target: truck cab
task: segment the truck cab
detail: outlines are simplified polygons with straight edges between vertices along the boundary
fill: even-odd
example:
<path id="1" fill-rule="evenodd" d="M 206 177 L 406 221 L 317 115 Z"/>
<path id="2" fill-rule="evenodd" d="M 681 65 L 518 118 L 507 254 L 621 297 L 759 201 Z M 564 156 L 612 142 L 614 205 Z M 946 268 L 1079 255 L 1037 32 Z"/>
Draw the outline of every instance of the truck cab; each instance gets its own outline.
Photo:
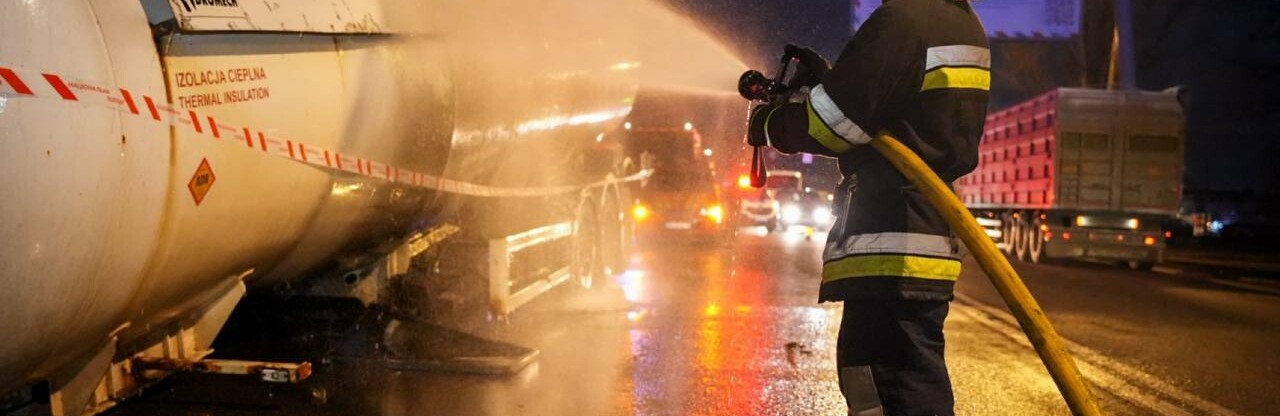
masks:
<path id="1" fill-rule="evenodd" d="M 718 232 L 724 229 L 727 213 L 722 204 L 712 165 L 704 155 L 701 137 L 695 129 L 671 128 L 647 128 L 635 127 L 627 130 L 626 153 L 654 170 L 652 176 L 637 192 L 631 213 L 640 232 L 675 231 Z"/>

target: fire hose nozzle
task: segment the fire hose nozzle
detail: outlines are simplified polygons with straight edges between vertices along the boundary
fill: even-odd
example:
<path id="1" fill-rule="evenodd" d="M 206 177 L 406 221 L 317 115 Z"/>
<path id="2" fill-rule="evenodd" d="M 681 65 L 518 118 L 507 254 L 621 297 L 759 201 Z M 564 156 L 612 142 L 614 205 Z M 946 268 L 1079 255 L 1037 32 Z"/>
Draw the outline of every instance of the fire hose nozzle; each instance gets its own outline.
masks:
<path id="1" fill-rule="evenodd" d="M 775 95 L 783 89 L 783 85 L 755 70 L 748 70 L 741 75 L 738 85 L 738 91 L 742 97 L 748 100 L 759 101 L 769 101 Z"/>

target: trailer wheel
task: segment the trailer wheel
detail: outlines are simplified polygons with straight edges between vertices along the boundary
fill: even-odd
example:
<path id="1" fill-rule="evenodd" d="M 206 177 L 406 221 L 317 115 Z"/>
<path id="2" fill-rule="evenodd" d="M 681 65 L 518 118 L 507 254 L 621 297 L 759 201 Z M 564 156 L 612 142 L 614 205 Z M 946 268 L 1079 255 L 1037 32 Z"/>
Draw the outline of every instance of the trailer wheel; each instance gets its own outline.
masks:
<path id="1" fill-rule="evenodd" d="M 1045 243 L 1044 238 L 1039 232 L 1039 224 L 1033 224 L 1025 237 L 1027 240 L 1027 253 L 1032 263 L 1040 264 L 1047 263 L 1049 259 L 1047 255 L 1044 251 L 1044 247 Z"/>
<path id="2" fill-rule="evenodd" d="M 627 264 L 627 255 L 630 238 L 627 228 L 627 222 L 618 198 L 613 192 L 606 194 L 598 219 L 600 226 L 601 273 L 606 277 L 624 270 Z"/>
<path id="3" fill-rule="evenodd" d="M 1015 249 L 1017 238 L 1015 223 L 1011 216 L 1006 215 L 1002 217 L 1001 224 L 1001 243 L 1000 247 L 1005 254 L 1012 257 L 1015 253 Z"/>
<path id="4" fill-rule="evenodd" d="M 574 229 L 572 261 L 573 272 L 580 285 L 585 288 L 591 288 L 599 266 L 600 252 L 598 218 L 596 214 L 597 209 L 588 196 L 579 205 L 574 225 Z"/>
<path id="5" fill-rule="evenodd" d="M 1030 226 L 1023 220 L 1017 220 L 1014 224 L 1014 253 L 1017 260 L 1022 261 L 1027 261 L 1030 242 Z"/>

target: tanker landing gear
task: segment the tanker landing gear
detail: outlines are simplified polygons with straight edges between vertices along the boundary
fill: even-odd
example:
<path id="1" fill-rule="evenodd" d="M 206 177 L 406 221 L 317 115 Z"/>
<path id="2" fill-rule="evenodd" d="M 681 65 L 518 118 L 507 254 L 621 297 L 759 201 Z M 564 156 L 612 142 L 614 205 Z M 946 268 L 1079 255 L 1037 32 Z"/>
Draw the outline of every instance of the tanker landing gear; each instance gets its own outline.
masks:
<path id="1" fill-rule="evenodd" d="M 181 308 L 192 312 L 166 322 L 144 324 L 152 328 L 142 336 L 132 335 L 132 324 L 123 325 L 115 330 L 99 349 L 51 375 L 42 387 L 29 389 L 30 402 L 4 410 L 15 414 L 64 416 L 101 413 L 176 371 L 191 370 L 229 374 L 255 375 L 265 380 L 294 382 L 310 375 L 310 365 L 306 363 L 270 363 L 204 359 L 211 353 L 212 342 L 246 292 L 243 279 L 254 272 L 250 269 L 228 278 L 221 286 L 190 302 L 203 307 Z"/>

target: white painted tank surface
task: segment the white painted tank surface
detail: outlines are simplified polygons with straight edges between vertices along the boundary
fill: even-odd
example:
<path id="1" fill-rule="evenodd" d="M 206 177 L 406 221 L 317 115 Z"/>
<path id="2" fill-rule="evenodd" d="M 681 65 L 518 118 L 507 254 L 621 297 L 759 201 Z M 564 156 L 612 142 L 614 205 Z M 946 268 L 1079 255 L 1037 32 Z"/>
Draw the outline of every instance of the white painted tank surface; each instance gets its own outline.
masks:
<path id="1" fill-rule="evenodd" d="M 712 54 L 725 63 L 733 61 L 705 37 L 694 43 L 678 37 L 691 31 L 668 13 L 640 1 L 429 1 L 414 9 L 368 0 L 325 2 L 191 2 L 175 0 L 0 1 L 0 191 L 0 334 L 0 393 L 39 381 L 70 377 L 103 350 L 125 357 L 161 329 L 191 318 L 236 287 L 272 287 L 333 266 L 335 259 L 358 258 L 408 233 L 460 213 L 444 213 L 444 194 L 390 179 L 393 168 L 496 186 L 531 186 L 586 182 L 571 175 L 573 145 L 590 142 L 625 119 L 637 84 L 652 74 L 657 83 L 682 79 L 680 63 L 696 65 Z M 475 197 L 447 196 L 464 210 Z M 731 83 L 738 68 L 730 64 L 720 76 Z"/>

